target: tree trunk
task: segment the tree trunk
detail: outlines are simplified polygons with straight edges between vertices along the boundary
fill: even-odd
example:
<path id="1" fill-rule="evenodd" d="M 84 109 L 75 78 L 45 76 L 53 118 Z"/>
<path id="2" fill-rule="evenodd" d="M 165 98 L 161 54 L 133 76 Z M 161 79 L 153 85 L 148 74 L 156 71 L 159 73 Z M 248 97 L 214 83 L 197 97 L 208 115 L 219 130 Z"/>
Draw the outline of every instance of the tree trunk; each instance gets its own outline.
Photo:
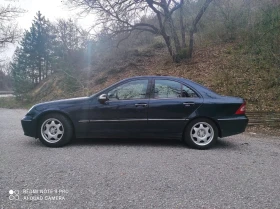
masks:
<path id="1" fill-rule="evenodd" d="M 46 70 L 45 77 L 46 79 L 48 75 L 48 71 L 49 65 L 47 64 L 49 64 L 48 60 L 46 60 Z"/>
<path id="2" fill-rule="evenodd" d="M 39 73 L 39 84 L 41 82 L 42 70 L 41 61 L 41 57 L 39 57 L 39 67 L 38 65 L 39 69 L 38 67 Z"/>
<path id="3" fill-rule="evenodd" d="M 175 28 L 172 20 L 170 16 L 167 21 L 170 28 L 171 33 L 171 37 L 169 39 L 169 43 L 170 41 L 171 40 L 173 40 L 175 49 L 175 51 L 172 51 L 171 57 L 172 56 L 174 62 L 179 62 L 180 60 L 178 56 L 179 52 L 180 54 L 181 48 L 181 47 L 179 39 Z M 171 43 L 168 44 L 170 44 L 171 47 Z"/>
<path id="4" fill-rule="evenodd" d="M 176 54 L 177 54 L 181 51 L 181 47 L 179 39 L 177 34 L 176 31 L 173 21 L 170 16 L 168 19 L 168 21 L 170 28 L 172 36 L 174 43 Z"/>
<path id="5" fill-rule="evenodd" d="M 33 65 L 32 68 L 32 83 L 35 84 L 36 80 L 35 79 L 35 75 Z"/>
<path id="6" fill-rule="evenodd" d="M 187 48 L 186 42 L 186 38 L 185 27 L 183 15 L 183 5 L 180 9 L 180 18 L 181 34 L 182 44 L 182 48 Z"/>
<path id="7" fill-rule="evenodd" d="M 173 52 L 171 43 L 170 38 L 167 34 L 165 30 L 165 27 L 163 25 L 161 15 L 160 13 L 157 13 L 157 16 L 159 24 L 160 30 L 160 34 L 163 38 L 165 42 L 168 49 L 168 51 L 171 57 L 172 56 L 173 58 Z"/>
<path id="8" fill-rule="evenodd" d="M 189 51 L 188 58 L 192 58 L 193 49 L 194 43 L 194 32 L 196 31 L 196 27 L 201 18 L 205 12 L 209 5 L 213 0 L 206 0 L 204 4 L 197 15 L 194 21 L 193 22 L 192 27 L 190 31 L 190 36 Z"/>
<path id="9" fill-rule="evenodd" d="M 189 48 L 188 57 L 190 60 L 192 57 L 193 52 L 194 40 L 194 32 L 193 28 L 190 32 Z"/>
<path id="10" fill-rule="evenodd" d="M 173 52 L 172 47 L 170 41 L 170 37 L 165 34 L 166 35 L 162 35 L 165 41 L 166 45 L 168 49 L 168 51 L 171 57 L 172 55 L 173 57 Z"/>

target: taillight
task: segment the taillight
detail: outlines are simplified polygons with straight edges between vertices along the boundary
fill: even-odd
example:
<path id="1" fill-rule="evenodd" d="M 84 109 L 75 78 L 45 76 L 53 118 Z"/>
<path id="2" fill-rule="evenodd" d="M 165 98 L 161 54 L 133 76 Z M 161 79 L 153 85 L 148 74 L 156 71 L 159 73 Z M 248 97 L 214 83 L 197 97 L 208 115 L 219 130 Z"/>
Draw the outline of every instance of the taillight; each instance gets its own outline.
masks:
<path id="1" fill-rule="evenodd" d="M 235 113 L 235 114 L 240 115 L 241 115 L 245 114 L 246 108 L 246 102 L 244 102 Z"/>

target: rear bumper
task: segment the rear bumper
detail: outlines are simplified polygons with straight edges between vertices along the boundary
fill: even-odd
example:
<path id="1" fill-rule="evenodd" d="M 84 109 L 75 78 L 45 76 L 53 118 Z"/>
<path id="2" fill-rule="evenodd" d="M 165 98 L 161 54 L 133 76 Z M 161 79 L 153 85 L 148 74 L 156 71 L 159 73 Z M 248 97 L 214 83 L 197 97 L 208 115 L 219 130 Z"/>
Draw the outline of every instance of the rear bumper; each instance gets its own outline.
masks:
<path id="1" fill-rule="evenodd" d="M 217 119 L 220 129 L 221 132 L 220 133 L 219 137 L 225 137 L 242 133 L 243 132 L 244 132 L 248 124 L 248 118 L 244 115 L 245 116 L 240 116 L 228 118 L 223 118 Z"/>
<path id="2" fill-rule="evenodd" d="M 36 137 L 36 123 L 30 116 L 26 116 L 21 120 L 21 124 L 24 132 L 24 135 L 32 137 Z"/>

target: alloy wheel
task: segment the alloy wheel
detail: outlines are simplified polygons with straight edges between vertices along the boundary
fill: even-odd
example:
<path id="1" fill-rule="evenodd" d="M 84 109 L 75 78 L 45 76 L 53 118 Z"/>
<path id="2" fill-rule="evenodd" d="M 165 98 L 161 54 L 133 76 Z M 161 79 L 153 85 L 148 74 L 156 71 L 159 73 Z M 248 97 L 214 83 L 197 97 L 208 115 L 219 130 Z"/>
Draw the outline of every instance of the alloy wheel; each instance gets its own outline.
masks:
<path id="1" fill-rule="evenodd" d="M 63 136 L 64 132 L 64 128 L 62 123 L 58 120 L 54 118 L 49 118 L 51 119 L 48 119 L 42 124 L 41 129 L 41 134 L 44 140 L 50 143 L 55 143 L 59 141 Z"/>
<path id="2" fill-rule="evenodd" d="M 211 125 L 205 122 L 199 122 L 195 124 L 191 129 L 190 135 L 192 140 L 196 145 L 203 146 L 208 145 L 213 140 L 214 136 L 214 131 Z"/>

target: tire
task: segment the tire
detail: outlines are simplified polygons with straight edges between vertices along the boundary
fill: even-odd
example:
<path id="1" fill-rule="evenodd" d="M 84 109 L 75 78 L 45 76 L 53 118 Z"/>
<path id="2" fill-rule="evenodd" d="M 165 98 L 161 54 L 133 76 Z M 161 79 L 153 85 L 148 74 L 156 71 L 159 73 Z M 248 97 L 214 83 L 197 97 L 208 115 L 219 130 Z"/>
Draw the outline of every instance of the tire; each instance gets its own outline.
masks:
<path id="1" fill-rule="evenodd" d="M 218 136 L 218 131 L 217 127 L 214 122 L 208 119 L 204 118 L 199 118 L 201 119 L 196 119 L 190 122 L 186 128 L 183 139 L 184 141 L 187 145 L 197 149 L 207 149 L 211 147 L 216 143 Z"/>
<path id="2" fill-rule="evenodd" d="M 39 123 L 38 129 L 38 133 L 39 139 L 43 144 L 49 147 L 61 147 L 69 143 L 71 140 L 73 136 L 73 128 L 70 121 L 64 116 L 60 114 L 55 113 L 51 113 L 42 117 Z"/>

